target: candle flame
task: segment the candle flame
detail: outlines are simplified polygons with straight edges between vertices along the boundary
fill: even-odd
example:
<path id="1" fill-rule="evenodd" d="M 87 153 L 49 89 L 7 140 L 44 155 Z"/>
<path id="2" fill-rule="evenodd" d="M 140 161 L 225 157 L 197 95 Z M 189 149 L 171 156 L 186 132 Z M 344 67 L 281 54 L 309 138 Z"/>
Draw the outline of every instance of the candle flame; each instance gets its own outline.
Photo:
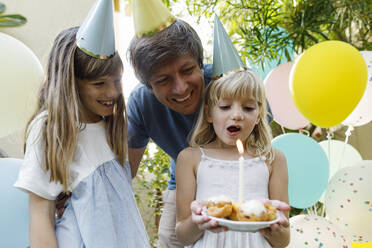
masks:
<path id="1" fill-rule="evenodd" d="M 237 139 L 236 144 L 237 148 L 239 152 L 239 154 L 243 154 L 244 152 L 244 150 L 242 142 L 240 139 Z"/>

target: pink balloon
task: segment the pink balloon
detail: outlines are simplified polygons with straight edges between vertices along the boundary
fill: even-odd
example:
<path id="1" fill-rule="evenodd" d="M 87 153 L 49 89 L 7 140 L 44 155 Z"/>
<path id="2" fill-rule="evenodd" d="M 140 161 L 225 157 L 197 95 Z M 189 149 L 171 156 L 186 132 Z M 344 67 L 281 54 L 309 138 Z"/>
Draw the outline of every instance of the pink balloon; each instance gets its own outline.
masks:
<path id="1" fill-rule="evenodd" d="M 271 71 L 264 81 L 266 94 L 274 119 L 277 122 L 284 127 L 289 129 L 296 130 L 304 127 L 308 125 L 309 121 L 302 115 L 295 105 L 291 96 L 289 88 L 289 80 L 290 72 L 294 64 L 293 62 L 289 62 L 280 65 Z"/>

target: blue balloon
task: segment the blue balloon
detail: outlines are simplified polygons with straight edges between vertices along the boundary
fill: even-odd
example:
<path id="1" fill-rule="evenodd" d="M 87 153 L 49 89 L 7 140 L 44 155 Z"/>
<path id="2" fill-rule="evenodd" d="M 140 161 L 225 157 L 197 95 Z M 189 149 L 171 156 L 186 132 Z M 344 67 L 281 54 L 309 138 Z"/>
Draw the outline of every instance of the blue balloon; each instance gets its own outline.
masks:
<path id="1" fill-rule="evenodd" d="M 264 61 L 264 63 L 263 70 L 261 66 L 262 65 L 258 65 L 249 60 L 248 61 L 252 70 L 263 80 L 264 80 L 269 73 L 280 64 L 287 63 L 288 61 L 292 61 L 294 57 L 294 51 L 293 44 L 291 43 L 287 43 L 289 44 L 285 47 L 278 53 L 281 56 L 271 60 L 267 57 Z M 277 35 L 280 37 L 284 37 L 288 35 L 288 34 L 284 29 L 279 27 L 277 31 L 272 33 L 272 36 Z M 286 56 L 285 55 L 285 51 L 286 49 L 291 60 L 288 60 Z M 265 33 L 265 29 L 259 33 L 263 34 Z M 269 37 L 269 41 L 270 43 L 270 39 Z"/>
<path id="2" fill-rule="evenodd" d="M 0 161 L 0 234 L 0 247 L 21 247 L 25 248 L 29 246 L 28 229 L 29 220 L 28 199 L 28 194 L 13 187 L 13 185 L 17 179 L 19 168 L 22 162 L 22 159 L 6 158 L 1 158 Z"/>
<path id="3" fill-rule="evenodd" d="M 326 188 L 329 176 L 329 162 L 327 156 L 321 146 L 314 140 L 305 135 L 296 133 L 290 133 L 277 136 L 272 142 L 273 147 L 283 152 L 286 157 L 288 166 L 289 184 L 289 201 L 290 205 L 296 208 L 307 208 L 315 204 L 319 199 Z"/>

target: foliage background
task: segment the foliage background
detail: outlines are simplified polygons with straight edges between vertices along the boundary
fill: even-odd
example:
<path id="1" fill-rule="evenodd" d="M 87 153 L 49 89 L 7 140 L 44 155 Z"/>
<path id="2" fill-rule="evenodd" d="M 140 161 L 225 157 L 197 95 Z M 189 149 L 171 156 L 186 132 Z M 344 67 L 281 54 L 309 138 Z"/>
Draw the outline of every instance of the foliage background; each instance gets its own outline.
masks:
<path id="1" fill-rule="evenodd" d="M 372 1 L 366 0 L 273 0 L 186 0 L 187 5 L 190 6 L 188 10 L 190 14 L 198 17 L 203 16 L 211 17 L 215 13 L 217 14 L 227 30 L 240 55 L 246 63 L 251 62 L 264 66 L 266 60 L 276 60 L 283 54 L 290 60 L 289 52 L 287 46 L 291 43 L 296 53 L 299 54 L 311 46 L 319 42 L 330 39 L 348 42 L 360 50 L 372 50 L 372 42 L 371 26 L 372 18 Z"/>

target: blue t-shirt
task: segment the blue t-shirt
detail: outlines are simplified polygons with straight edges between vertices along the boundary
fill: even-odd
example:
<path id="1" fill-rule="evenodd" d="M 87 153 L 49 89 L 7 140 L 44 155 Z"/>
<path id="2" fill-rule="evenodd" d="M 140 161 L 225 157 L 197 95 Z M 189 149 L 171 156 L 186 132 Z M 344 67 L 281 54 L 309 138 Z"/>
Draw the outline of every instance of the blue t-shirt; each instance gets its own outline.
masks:
<path id="1" fill-rule="evenodd" d="M 175 173 L 176 171 L 176 162 L 175 162 L 180 151 L 189 146 L 189 135 L 192 128 L 198 117 L 198 111 L 189 115 L 184 115 L 172 110 L 158 101 L 156 97 L 152 94 L 144 84 L 139 84 L 131 93 L 127 104 L 128 124 L 128 144 L 129 148 L 142 148 L 146 146 L 150 138 L 171 157 L 171 177 L 168 183 L 168 189 L 176 189 Z M 206 85 L 211 81 L 212 71 L 212 65 L 207 63 L 204 67 L 204 80 Z"/>

